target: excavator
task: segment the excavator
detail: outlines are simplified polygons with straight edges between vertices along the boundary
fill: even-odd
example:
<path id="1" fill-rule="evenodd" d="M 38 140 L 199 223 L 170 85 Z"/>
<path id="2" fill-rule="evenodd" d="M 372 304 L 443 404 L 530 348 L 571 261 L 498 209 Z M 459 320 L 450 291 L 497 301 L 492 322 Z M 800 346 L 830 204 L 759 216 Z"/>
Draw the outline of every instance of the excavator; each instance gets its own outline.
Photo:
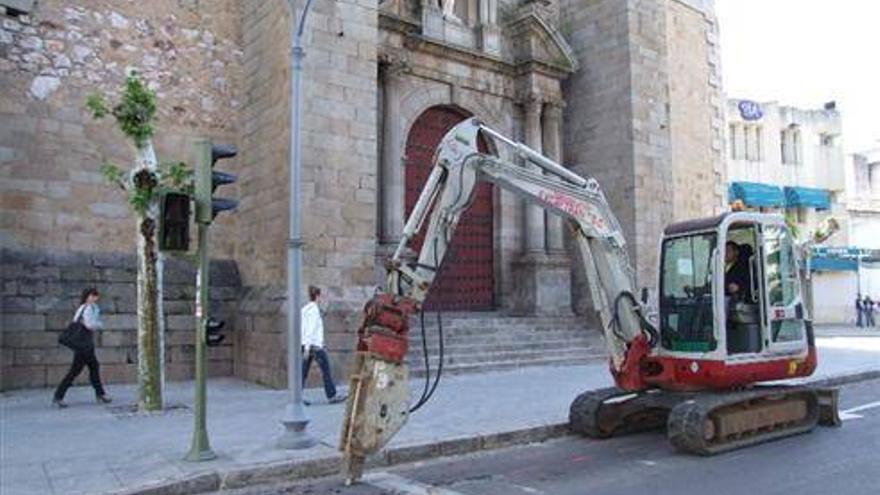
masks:
<path id="1" fill-rule="evenodd" d="M 839 425 L 837 389 L 785 384 L 776 381 L 812 375 L 818 364 L 809 304 L 804 297 L 807 282 L 800 249 L 781 215 L 740 211 L 667 225 L 661 243 L 656 309 L 650 306 L 646 289 L 637 298 L 635 280 L 621 229 L 596 179 L 584 178 L 534 150 L 471 118 L 456 125 L 443 138 L 434 154 L 432 171 L 405 225 L 400 243 L 386 265 L 387 285 L 367 302 L 357 336 L 357 347 L 340 441 L 343 474 L 348 485 L 362 477 L 366 457 L 384 447 L 406 422 L 412 409 L 406 359 L 410 323 L 420 312 L 450 246 L 454 231 L 480 180 L 492 182 L 565 219 L 585 273 L 591 302 L 598 315 L 615 387 L 584 392 L 573 400 L 569 413 L 570 430 L 594 438 L 665 427 L 669 443 L 677 450 L 700 455 L 710 455 L 812 430 L 816 425 Z M 488 138 L 510 150 L 508 160 L 479 150 L 478 140 Z M 423 228 L 427 230 L 416 260 L 405 256 L 406 247 Z M 733 264 L 739 264 L 738 287 L 725 278 Z"/>

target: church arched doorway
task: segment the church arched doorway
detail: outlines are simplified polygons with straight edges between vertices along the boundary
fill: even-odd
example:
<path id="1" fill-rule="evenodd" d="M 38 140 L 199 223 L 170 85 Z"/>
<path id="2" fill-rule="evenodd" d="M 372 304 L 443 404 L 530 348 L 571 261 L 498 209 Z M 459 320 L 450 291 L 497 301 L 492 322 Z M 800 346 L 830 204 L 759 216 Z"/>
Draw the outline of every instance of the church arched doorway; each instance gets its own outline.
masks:
<path id="1" fill-rule="evenodd" d="M 449 250 L 425 304 L 426 309 L 439 309 L 461 311 L 486 311 L 494 309 L 493 184 L 484 182 L 477 186 L 473 203 L 463 215 L 456 230 Z M 412 125 L 407 138 L 405 152 L 405 214 L 409 216 L 431 171 L 433 155 L 442 137 L 454 126 L 469 116 L 466 112 L 447 106 L 435 106 L 423 112 Z M 421 246 L 425 236 L 421 232 L 410 245 L 417 251 Z M 487 150 L 486 143 L 481 139 L 479 145 L 482 152 Z"/>

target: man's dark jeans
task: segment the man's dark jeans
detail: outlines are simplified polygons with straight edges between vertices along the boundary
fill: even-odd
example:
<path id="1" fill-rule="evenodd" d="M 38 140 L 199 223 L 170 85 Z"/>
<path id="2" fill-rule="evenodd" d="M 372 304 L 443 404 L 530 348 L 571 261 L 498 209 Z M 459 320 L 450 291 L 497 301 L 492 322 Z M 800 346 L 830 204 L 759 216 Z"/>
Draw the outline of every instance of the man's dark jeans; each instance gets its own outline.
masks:
<path id="1" fill-rule="evenodd" d="M 75 378 L 80 374 L 84 367 L 88 366 L 90 381 L 98 397 L 104 396 L 105 392 L 102 386 L 99 373 L 99 365 L 93 349 L 87 352 L 75 352 L 73 362 L 68 372 L 56 389 L 54 396 L 56 400 L 62 400 Z"/>
<path id="2" fill-rule="evenodd" d="M 330 367 L 329 358 L 326 351 L 322 348 L 312 348 L 306 355 L 303 364 L 303 384 L 304 386 L 311 366 L 313 358 L 317 360 L 322 375 L 325 392 L 328 399 L 335 398 L 337 391 L 332 376 Z"/>

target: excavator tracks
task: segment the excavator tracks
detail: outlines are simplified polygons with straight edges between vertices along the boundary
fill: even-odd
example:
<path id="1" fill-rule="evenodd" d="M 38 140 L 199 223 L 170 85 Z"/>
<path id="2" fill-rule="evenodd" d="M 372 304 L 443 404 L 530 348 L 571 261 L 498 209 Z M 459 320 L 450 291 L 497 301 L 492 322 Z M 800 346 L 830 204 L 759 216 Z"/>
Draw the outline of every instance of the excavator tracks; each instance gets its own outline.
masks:
<path id="1" fill-rule="evenodd" d="M 680 451 L 702 455 L 711 455 L 784 437 L 811 431 L 819 423 L 819 402 L 817 392 L 805 387 L 761 387 L 749 391 L 696 395 L 671 409 L 667 425 L 667 436 L 671 444 Z"/>
<path id="2" fill-rule="evenodd" d="M 839 421 L 826 420 L 837 416 L 836 390 L 811 388 L 804 386 L 759 386 L 748 390 L 725 392 L 672 392 L 656 390 L 632 394 L 616 388 L 609 388 L 583 393 L 571 405 L 569 420 L 572 431 L 594 438 L 605 438 L 615 435 L 665 427 L 670 444 L 679 451 L 700 455 L 712 455 L 792 435 L 809 432 L 818 424 L 839 425 Z"/>
<path id="3" fill-rule="evenodd" d="M 578 396 L 570 407 L 569 424 L 573 431 L 592 438 L 607 438 L 616 434 L 623 434 L 660 428 L 665 424 L 669 406 L 665 404 L 666 395 L 659 391 L 636 393 L 629 392 L 613 387 L 585 392 Z"/>

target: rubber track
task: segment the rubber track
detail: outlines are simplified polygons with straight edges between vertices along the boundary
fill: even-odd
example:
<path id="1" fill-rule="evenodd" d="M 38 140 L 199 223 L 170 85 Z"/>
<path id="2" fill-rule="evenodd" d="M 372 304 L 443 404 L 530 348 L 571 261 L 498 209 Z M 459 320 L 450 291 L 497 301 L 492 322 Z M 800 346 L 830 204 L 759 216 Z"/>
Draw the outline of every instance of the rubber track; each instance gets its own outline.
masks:
<path id="1" fill-rule="evenodd" d="M 706 394 L 696 395 L 673 408 L 667 421 L 667 436 L 670 443 L 678 450 L 701 455 L 711 455 L 752 445 L 783 437 L 811 431 L 818 424 L 818 400 L 814 391 L 806 387 L 770 387 L 757 390 L 719 394 Z M 710 444 L 703 438 L 703 428 L 705 420 L 718 409 L 734 405 L 740 402 L 768 397 L 777 397 L 781 394 L 789 395 L 812 395 L 812 402 L 808 407 L 808 418 L 800 424 L 749 435 L 726 443 Z"/>
<path id="2" fill-rule="evenodd" d="M 579 395 L 572 403 L 570 407 L 569 422 L 569 426 L 572 431 L 593 438 L 609 438 L 614 432 L 612 431 L 604 431 L 599 428 L 598 421 L 598 414 L 600 409 L 605 401 L 616 396 L 631 394 L 630 393 L 616 387 L 609 387 L 585 392 Z"/>

